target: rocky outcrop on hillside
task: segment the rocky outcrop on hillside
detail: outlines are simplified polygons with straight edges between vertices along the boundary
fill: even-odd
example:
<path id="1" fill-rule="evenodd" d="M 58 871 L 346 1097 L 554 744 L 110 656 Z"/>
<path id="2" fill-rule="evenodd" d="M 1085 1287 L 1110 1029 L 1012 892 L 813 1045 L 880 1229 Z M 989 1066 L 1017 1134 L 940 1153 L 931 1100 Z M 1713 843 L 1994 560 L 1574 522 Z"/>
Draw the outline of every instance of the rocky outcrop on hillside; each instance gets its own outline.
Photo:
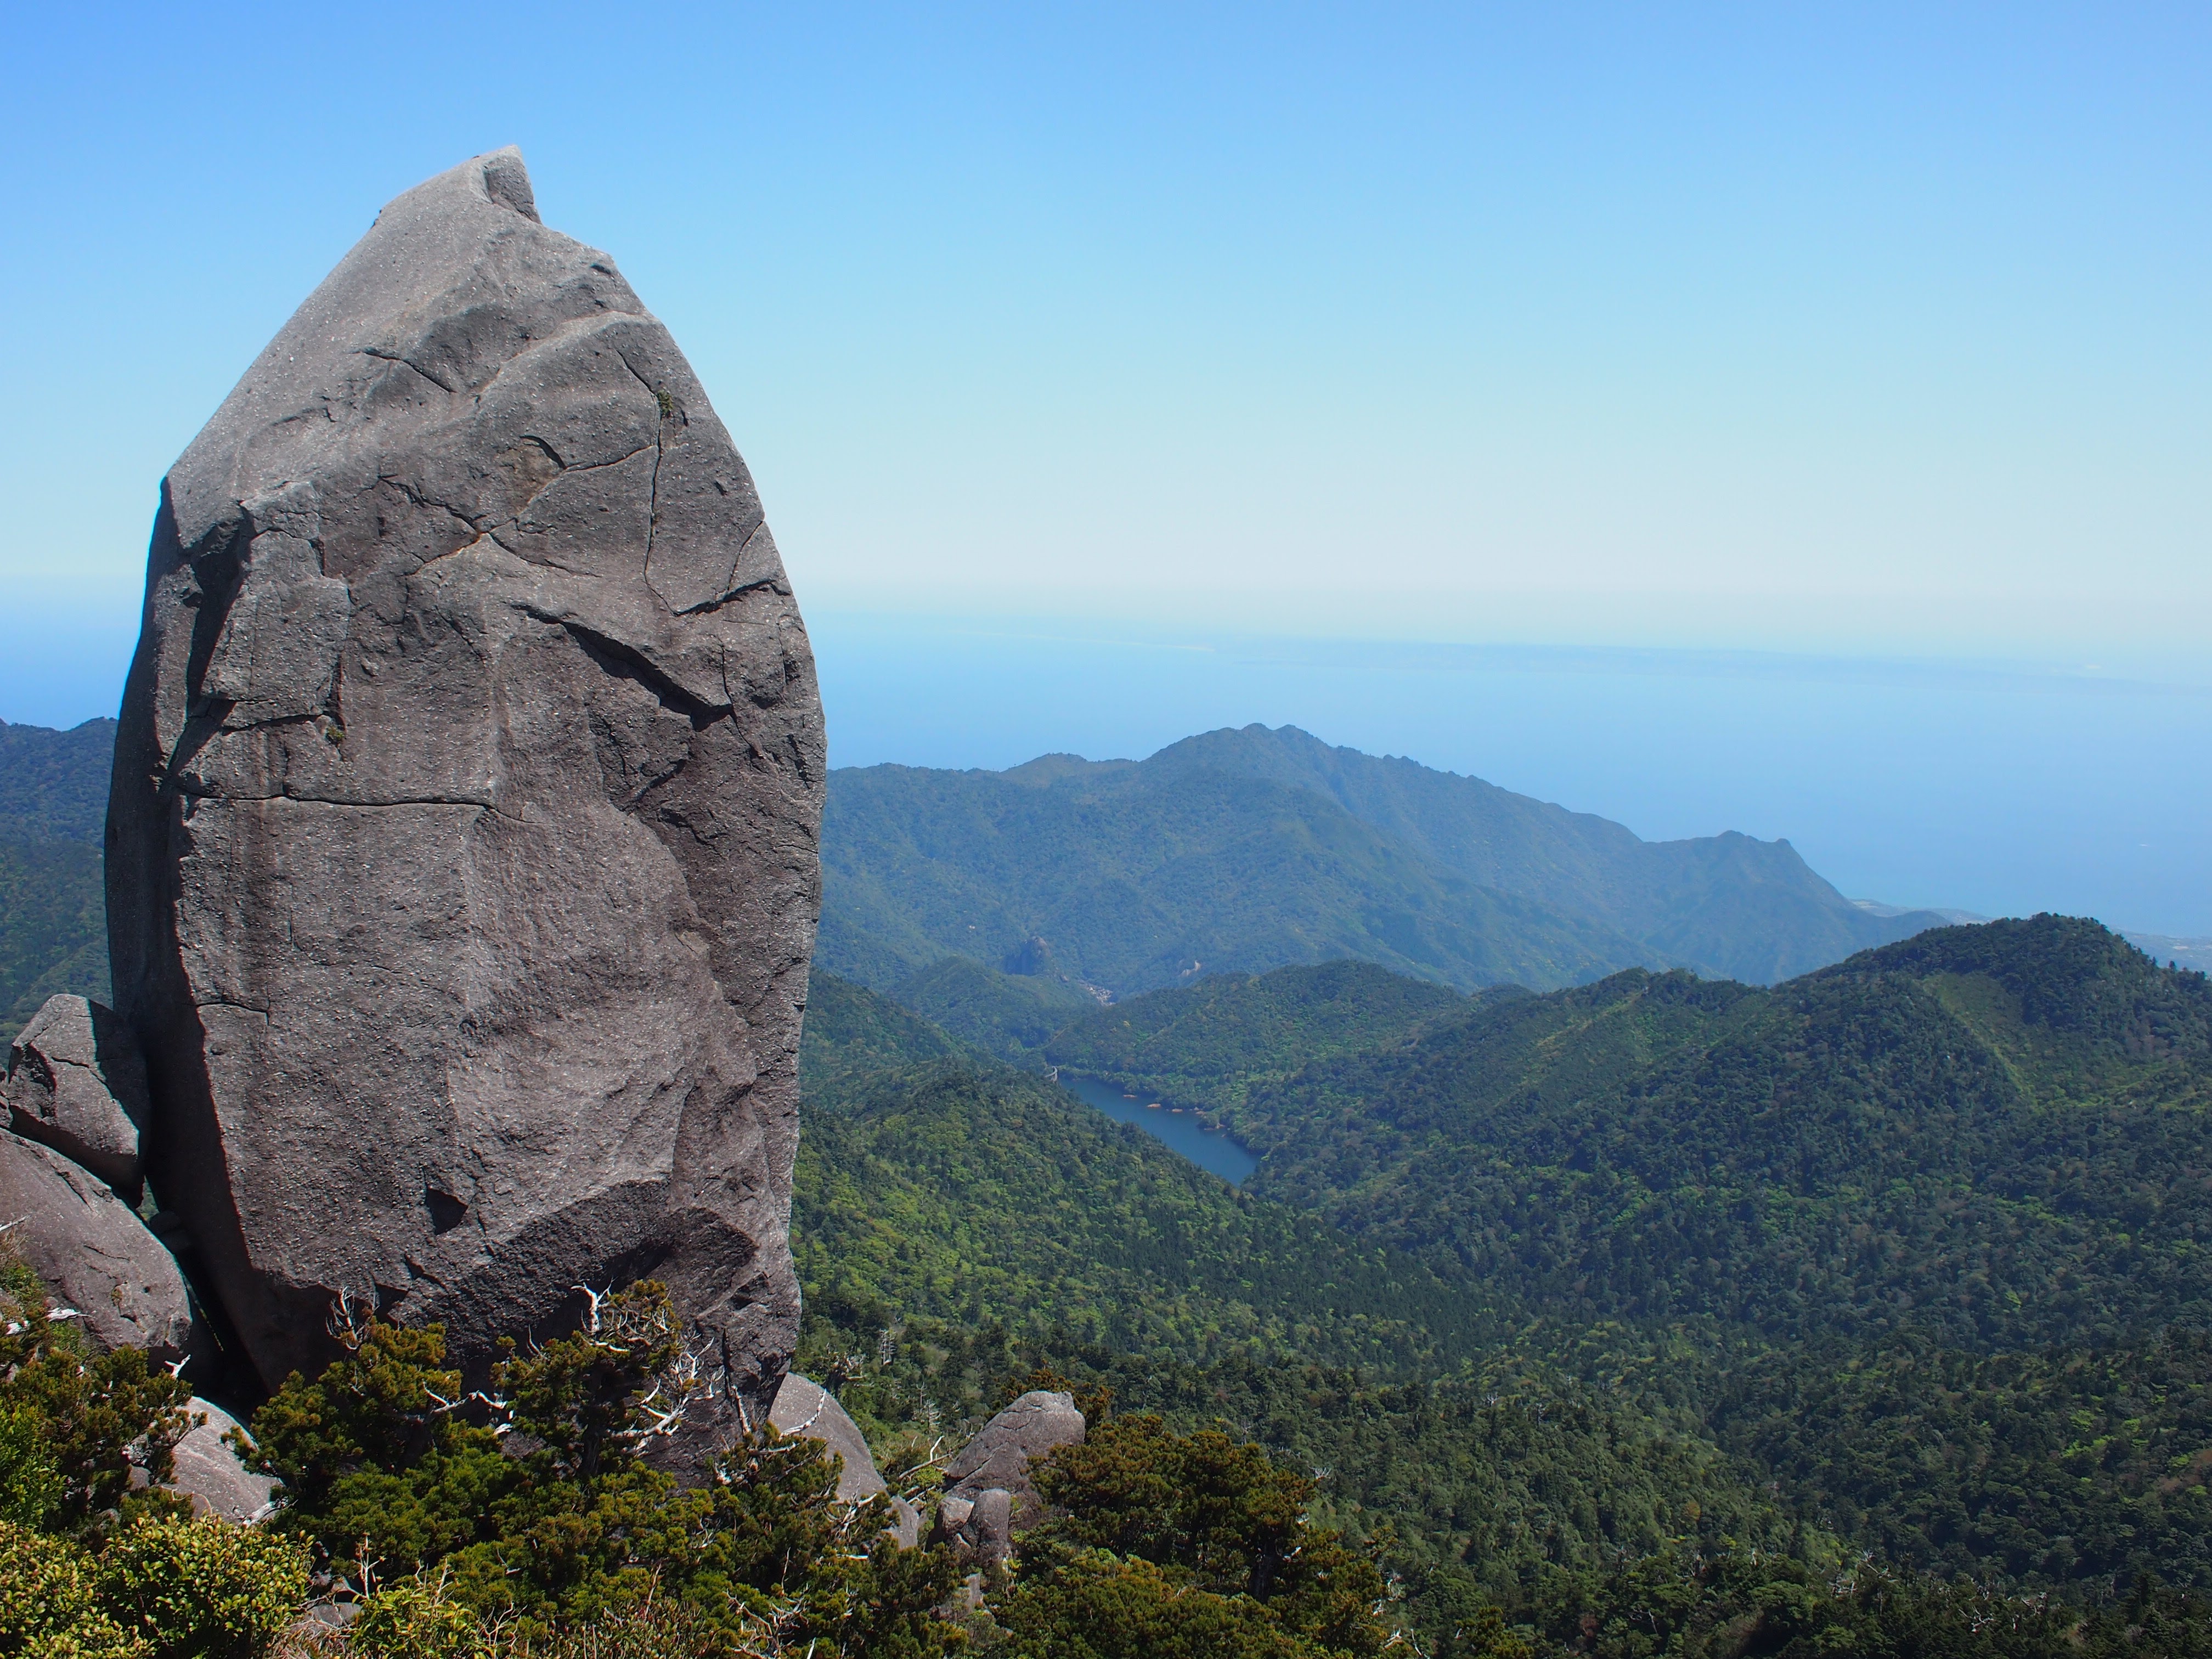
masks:
<path id="1" fill-rule="evenodd" d="M 1062 1446 L 1084 1441 L 1086 1421 L 1067 1393 L 1032 1389 L 999 1412 L 947 1464 L 938 1528 L 963 1555 L 982 1561 L 1004 1560 L 1012 1552 L 1014 1534 L 1044 1507 L 1031 1474 L 1032 1462 Z"/>
<path id="2" fill-rule="evenodd" d="M 884 1494 L 893 1513 L 889 1532 L 901 1547 L 912 1548 L 920 1540 L 921 1513 L 906 1498 L 890 1492 L 862 1433 L 836 1398 L 807 1377 L 791 1372 L 783 1380 L 771 1412 L 770 1423 L 782 1435 L 818 1440 L 840 1456 L 841 1467 L 836 1494 L 840 1500 L 854 1503 Z"/>
<path id="3" fill-rule="evenodd" d="M 877 1468 L 864 1437 L 836 1398 L 806 1377 L 793 1372 L 784 1378 L 771 1410 L 770 1423 L 782 1435 L 812 1439 L 822 1443 L 842 1459 L 837 1497 L 846 1502 L 860 1501 L 886 1491 L 886 1484 Z"/>
<path id="4" fill-rule="evenodd" d="M 681 353 L 605 255 L 543 226 L 517 152 L 477 158 L 397 198 L 260 356 L 165 480 L 116 752 L 106 868 L 115 1000 L 144 1044 L 151 1103 L 145 1165 L 264 1384 L 329 1358 L 325 1316 L 342 1290 L 408 1323 L 443 1321 L 459 1363 L 481 1372 L 499 1341 L 573 1325 L 580 1291 L 651 1273 L 667 1284 L 720 1403 L 691 1426 L 708 1441 L 773 1401 L 796 1335 L 799 1297 L 786 1237 L 797 1130 L 795 1053 L 817 911 L 824 742 L 809 644 L 750 477 Z"/>

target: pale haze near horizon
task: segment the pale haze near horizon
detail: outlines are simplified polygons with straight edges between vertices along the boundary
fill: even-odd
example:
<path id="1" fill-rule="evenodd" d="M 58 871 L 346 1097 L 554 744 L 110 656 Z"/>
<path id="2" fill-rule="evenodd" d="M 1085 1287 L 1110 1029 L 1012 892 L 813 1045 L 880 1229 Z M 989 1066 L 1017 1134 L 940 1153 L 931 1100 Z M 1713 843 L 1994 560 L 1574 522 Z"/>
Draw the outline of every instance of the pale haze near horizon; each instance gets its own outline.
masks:
<path id="1" fill-rule="evenodd" d="M 1134 753 L 1205 725 L 1285 720 L 1620 817 L 1643 833 L 1784 833 L 1855 895 L 1988 909 L 2080 908 L 2130 926 L 2212 932 L 2208 483 L 2212 21 L 2198 8 L 1880 7 L 1823 16 L 1808 9 L 1458 8 L 665 9 L 641 24 L 558 6 L 312 17 L 291 9 L 18 14 L 1 118 L 10 149 L 0 573 L 15 603 L 0 717 L 60 724 L 111 710 L 135 619 L 155 483 L 258 350 L 391 196 L 476 152 L 520 143 L 548 223 L 607 249 L 688 352 L 755 472 L 823 652 L 837 760 L 1005 765 L 1024 746 Z M 1549 666 L 1336 671 L 1222 640 L 1543 647 Z M 1588 648 L 1674 652 L 1684 672 L 1617 672 Z M 1719 652 L 1796 659 L 1794 678 L 1714 669 Z M 1126 648 L 1006 644 L 1068 635 L 1071 619 Z M 1162 672 L 1170 648 L 1213 650 L 1210 677 Z"/>

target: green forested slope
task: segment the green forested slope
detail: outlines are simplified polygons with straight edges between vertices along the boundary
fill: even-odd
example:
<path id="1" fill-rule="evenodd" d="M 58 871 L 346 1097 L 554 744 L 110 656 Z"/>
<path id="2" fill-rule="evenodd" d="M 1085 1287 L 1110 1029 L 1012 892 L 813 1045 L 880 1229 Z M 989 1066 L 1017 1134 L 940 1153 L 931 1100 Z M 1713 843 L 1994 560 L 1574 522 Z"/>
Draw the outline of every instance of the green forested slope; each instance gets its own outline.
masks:
<path id="1" fill-rule="evenodd" d="M 1532 899 L 1569 914 L 1600 918 L 1655 952 L 1645 962 L 1684 963 L 1702 973 L 1756 982 L 1778 981 L 1938 923 L 1942 918 L 1923 911 L 1883 918 L 1858 908 L 1808 867 L 1787 841 L 1765 842 L 1736 833 L 1664 842 L 1645 842 L 1622 825 L 1399 757 L 1380 757 L 1327 744 L 1297 728 L 1255 726 L 1202 733 L 1170 746 L 1144 763 L 1146 771 L 1163 776 L 1203 772 L 1258 778 L 1325 794 L 1407 849 L 1486 887 Z"/>
<path id="2" fill-rule="evenodd" d="M 1214 1110 L 1243 1098 L 1252 1088 L 1331 1055 L 1393 1047 L 1427 1027 L 1467 1012 L 1468 1001 L 1444 988 L 1395 975 L 1370 963 L 1346 960 L 1313 966 L 1286 968 L 1262 975 L 1227 974 L 1207 977 L 1183 990 L 1164 991 L 1085 1013 L 1064 1024 L 1042 1044 L 1046 1060 L 1074 1072 L 1134 1085 L 1183 1103 Z M 1484 994 L 1500 1000 L 1529 994 L 1516 987 Z"/>
<path id="3" fill-rule="evenodd" d="M 1136 770 L 1080 771 L 1040 783 L 1000 775 L 884 766 L 833 773 L 823 826 L 824 915 L 817 951 L 824 968 L 882 988 L 951 953 L 999 965 L 1041 936 L 1074 977 L 1122 994 L 1187 981 L 1200 974 L 1353 957 L 1464 988 L 1505 982 L 1563 985 L 1651 957 L 1607 925 L 1482 888 L 1411 853 L 1321 795 L 1261 781 L 1197 775 L 1153 782 Z"/>
<path id="4" fill-rule="evenodd" d="M 890 988 L 892 999 L 963 1042 L 1011 1064 L 1035 1066 L 1046 1041 L 1064 1025 L 1099 1006 L 1095 998 L 1057 976 L 1009 974 L 964 956 L 947 956 Z"/>
<path id="5" fill-rule="evenodd" d="M 1883 918 L 1857 908 L 1808 869 L 1790 845 L 1734 835 L 1648 844 L 1621 826 L 1404 761 L 1330 748 L 1297 729 L 1251 727 L 1192 737 L 1138 764 L 1051 755 L 1000 774 L 882 766 L 832 773 L 824 830 L 825 907 L 819 951 L 825 968 L 884 990 L 949 953 L 1003 967 L 1035 939 L 1048 939 L 1068 974 L 1124 996 L 1203 976 L 1351 957 L 1465 990 L 1511 982 L 1544 988 L 1583 982 L 1624 967 L 1683 965 L 1759 981 L 1785 977 L 1936 922 L 1928 912 Z"/>
<path id="6" fill-rule="evenodd" d="M 49 995 L 65 991 L 105 1000 L 108 995 L 102 842 L 115 721 L 97 719 L 65 732 L 0 723 L 0 1036 L 12 1036 Z"/>
<path id="7" fill-rule="evenodd" d="M 1671 1424 L 1731 1482 L 1767 1483 L 1763 1525 L 1800 1524 L 1905 1566 L 2095 1597 L 2120 1595 L 2143 1571 L 2172 1582 L 2212 1583 L 2212 1375 L 2206 1245 L 2212 1146 L 2212 990 L 2202 975 L 2162 969 L 2093 921 L 2045 917 L 1928 933 L 1772 989 L 1641 972 L 1545 996 L 1463 1003 L 1414 1018 L 1419 990 L 1367 969 L 1290 969 L 1158 993 L 1088 1016 L 1054 1037 L 1047 1051 L 1207 1105 L 1264 1159 L 1249 1186 L 1416 1254 L 1519 1321 L 1478 1369 L 1525 1364 L 1549 1413 L 1568 1409 L 1571 1376 L 1644 1425 Z M 1407 1449 L 1388 1468 L 1363 1463 L 1346 1501 L 1378 1504 L 1422 1559 L 1449 1557 L 1419 1480 L 1463 1443 L 1465 1425 L 1444 1430 L 1453 1384 L 1439 1378 L 1382 1437 Z M 1255 1417 L 1267 1390 L 1215 1379 L 1223 1407 Z M 1471 1571 L 1494 1586 L 1498 1546 L 1469 1542 Z M 1642 1492 L 1682 1489 L 1656 1474 Z"/>
<path id="8" fill-rule="evenodd" d="M 1966 1354 L 1908 1340 L 1869 1350 L 1771 1353 L 1737 1369 L 1722 1385 L 1710 1416 L 1716 1437 L 1773 1476 L 1840 1531 L 1903 1565 L 1976 1577 L 2121 1589 L 2146 1571 L 2172 1583 L 2212 1583 L 2212 1341 L 2202 1330 L 2178 1329 L 2117 1348 L 2071 1346 L 2022 1353 Z"/>
<path id="9" fill-rule="evenodd" d="M 1961 1346 L 2096 1340 L 2212 1314 L 2203 1251 L 2212 1238 L 2212 1068 L 2205 1062 L 2212 996 L 2203 976 L 2163 969 L 2095 923 L 2045 918 L 1935 932 L 1769 991 L 1636 971 L 1589 988 L 1493 1006 L 1394 1051 L 1324 1060 L 1252 1094 L 1226 1116 L 1237 1138 L 1266 1154 L 1251 1189 L 1321 1211 L 1357 1232 L 1448 1262 L 1559 1315 L 1648 1320 L 1708 1317 L 1791 1340 L 1917 1328 Z"/>
<path id="10" fill-rule="evenodd" d="M 1036 1078 L 994 1066 L 882 998 L 817 971 L 810 1001 L 802 1073 L 806 1113 L 794 1203 L 794 1243 L 808 1307 L 801 1368 L 835 1384 L 849 1412 L 895 1461 L 970 1428 L 1042 1362 L 1130 1410 L 1159 1410 L 1186 1426 L 1222 1423 L 1319 1476 L 1329 1517 L 1383 1539 L 1428 1623 L 1470 1599 L 1510 1599 L 1548 1572 L 1584 1571 L 1681 1539 L 1836 1551 L 1684 1415 L 1614 1383 L 1584 1383 L 1512 1347 L 1523 1321 L 1472 1285 L 1449 1282 L 1403 1257 L 1362 1247 L 1324 1223 L 1242 1194 Z"/>
<path id="11" fill-rule="evenodd" d="M 1388 1249 L 1358 1244 L 1317 1218 L 1241 1194 L 1128 1126 L 1117 1125 L 1042 1079 L 956 1059 L 880 1073 L 835 1108 L 811 1111 L 802 1139 L 794 1201 L 795 1248 L 806 1293 L 879 1304 L 911 1316 L 1002 1327 L 1016 1334 L 1199 1360 L 1248 1343 L 1272 1352 L 1400 1367 L 1445 1363 L 1497 1335 L 1497 1322 L 1425 1267 Z"/>

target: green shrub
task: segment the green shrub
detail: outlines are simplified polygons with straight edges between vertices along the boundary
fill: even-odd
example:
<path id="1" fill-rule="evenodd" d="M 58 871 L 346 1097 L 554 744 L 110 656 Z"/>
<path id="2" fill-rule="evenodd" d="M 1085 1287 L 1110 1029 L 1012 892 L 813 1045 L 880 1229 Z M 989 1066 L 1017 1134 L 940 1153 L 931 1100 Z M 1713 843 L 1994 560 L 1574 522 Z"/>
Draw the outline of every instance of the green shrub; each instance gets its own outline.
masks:
<path id="1" fill-rule="evenodd" d="M 0 1512 L 21 1522 L 91 1539 L 115 1514 L 171 1513 L 183 1510 L 184 1501 L 162 1490 L 133 1490 L 134 1467 L 160 1483 L 173 1472 L 172 1448 L 189 1428 L 190 1385 L 149 1366 L 144 1352 L 130 1348 L 89 1353 L 72 1325 L 49 1321 L 45 1287 L 4 1238 L 0 1238 Z"/>
<path id="2" fill-rule="evenodd" d="M 443 1579 L 420 1573 L 380 1587 L 364 1599 L 348 1632 L 344 1651 L 356 1659 L 494 1659 L 495 1650 L 490 1637 L 471 1609 L 448 1596 Z"/>
<path id="3" fill-rule="evenodd" d="M 688 1490 L 645 1457 L 660 1428 L 679 1420 L 697 1387 L 664 1290 L 649 1281 L 594 1300 L 584 1328 L 495 1366 L 489 1389 L 467 1406 L 436 1328 L 404 1331 L 370 1318 L 348 1331 L 349 1352 L 312 1382 L 295 1374 L 255 1418 L 256 1464 L 282 1483 L 276 1528 L 303 1540 L 326 1570 L 437 1576 L 438 1600 L 501 1623 L 516 1639 L 545 1641 L 562 1631 L 617 1627 L 636 1609 L 664 1600 L 730 1638 L 763 1632 L 804 1648 L 925 1659 L 957 1643 L 957 1632 L 931 1615 L 957 1580 L 947 1551 L 896 1552 L 882 1536 L 890 1516 L 882 1499 L 855 1506 L 836 1499 L 836 1464 L 819 1443 L 762 1430 L 742 1438 L 719 1461 L 714 1481 Z M 394 1584 L 387 1607 L 392 1626 L 433 1616 L 428 1602 Z"/>
<path id="4" fill-rule="evenodd" d="M 1322 1659 L 1327 1650 L 1282 1628 L 1262 1605 L 1244 1595 L 1224 1596 L 1194 1588 L 1188 1577 L 1139 1558 L 1124 1559 L 1103 1550 L 1087 1550 L 1058 1563 L 1051 1573 L 1025 1585 L 997 1612 L 1024 1658 L 1048 1659 Z"/>
<path id="5" fill-rule="evenodd" d="M 164 1516 L 140 1519 L 111 1537 L 97 1560 L 100 1599 L 119 1624 L 146 1638 L 157 1659 L 258 1659 L 296 1616 L 306 1598 L 308 1570 L 306 1552 L 290 1540 L 211 1516 L 189 1520 Z"/>
<path id="6" fill-rule="evenodd" d="M 84 1551 L 66 1540 L 41 1534 L 10 1522 L 0 1520 L 0 1653 L 30 1659 L 151 1659 L 153 1650 L 143 1639 L 114 1622 L 100 1606 L 94 1563 Z"/>
<path id="7" fill-rule="evenodd" d="M 61 1504 L 62 1483 L 47 1447 L 45 1419 L 26 1405 L 0 1403 L 0 1520 L 21 1527 L 36 1528 Z"/>
<path id="8" fill-rule="evenodd" d="M 727 1634 L 680 1606 L 654 1597 L 633 1605 L 592 1625 L 535 1642 L 524 1638 L 500 1649 L 498 1659 L 729 1659 L 761 1650 L 734 1645 Z M 872 1657 L 893 1651 L 878 1646 L 865 1650 Z M 836 1651 L 862 1650 L 825 1649 L 823 1656 Z"/>
<path id="9" fill-rule="evenodd" d="M 1084 1443 L 1060 1448 L 1036 1468 L 1036 1486 L 1055 1512 L 1026 1536 L 1013 1585 L 994 1601 L 993 1612 L 1027 1653 L 1100 1659 L 1151 1655 L 1267 1659 L 1378 1655 L 1392 1639 L 1381 1615 L 1387 1587 L 1371 1554 L 1307 1520 L 1315 1483 L 1216 1430 L 1178 1436 L 1152 1414 L 1099 1423 Z"/>

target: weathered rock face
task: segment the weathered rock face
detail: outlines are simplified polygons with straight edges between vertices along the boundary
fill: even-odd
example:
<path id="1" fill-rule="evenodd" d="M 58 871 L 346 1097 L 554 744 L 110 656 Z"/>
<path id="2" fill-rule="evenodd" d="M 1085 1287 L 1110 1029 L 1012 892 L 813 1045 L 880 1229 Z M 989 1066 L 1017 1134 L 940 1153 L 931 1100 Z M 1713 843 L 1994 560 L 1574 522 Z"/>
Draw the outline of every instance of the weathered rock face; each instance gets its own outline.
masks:
<path id="1" fill-rule="evenodd" d="M 836 1496 L 845 1502 L 859 1502 L 878 1494 L 886 1494 L 892 1510 L 892 1522 L 887 1530 L 902 1548 L 914 1548 L 920 1540 L 921 1515 L 905 1498 L 887 1492 L 887 1484 L 876 1466 L 864 1436 L 835 1397 L 804 1376 L 789 1372 L 783 1380 L 771 1410 L 770 1422 L 783 1435 L 820 1440 L 842 1460 Z"/>
<path id="2" fill-rule="evenodd" d="M 945 1497 L 980 1504 L 985 1493 L 995 1490 L 1010 1493 L 1012 1512 L 1008 1526 L 1020 1523 L 1023 1510 L 1036 1509 L 1041 1502 L 1030 1473 L 1030 1462 L 1062 1445 L 1083 1442 L 1086 1432 L 1085 1420 L 1067 1393 L 1033 1389 L 1003 1408 L 945 1466 Z"/>
<path id="3" fill-rule="evenodd" d="M 1014 1498 L 1006 1489 L 994 1486 L 972 1490 L 967 1496 L 947 1496 L 940 1501 L 938 1529 L 943 1541 L 951 1544 L 962 1560 L 985 1563 L 1004 1561 L 1013 1554 Z"/>
<path id="4" fill-rule="evenodd" d="M 186 1287 L 173 1257 L 102 1179 L 47 1148 L 10 1133 L 0 1133 L 0 1212 L 11 1240 L 58 1304 L 75 1310 L 87 1336 L 100 1348 L 143 1347 L 157 1361 L 181 1358 L 199 1346 Z"/>
<path id="5" fill-rule="evenodd" d="M 208 1401 L 194 1397 L 188 1410 L 197 1421 L 173 1447 L 174 1469 L 167 1486 L 190 1499 L 195 1514 L 213 1513 L 237 1523 L 261 1520 L 271 1509 L 275 1488 L 272 1479 L 247 1471 L 228 1437 L 241 1426 L 235 1419 Z"/>
<path id="6" fill-rule="evenodd" d="M 824 743 L 809 646 L 750 476 L 678 350 L 604 255 L 541 226 L 518 153 L 474 160 L 398 198 L 269 346 L 167 477 L 151 547 L 142 636 L 125 693 L 110 812 L 107 877 L 115 1000 L 143 1040 L 152 1098 L 146 1169 L 161 1202 L 185 1213 L 206 1273 L 264 1381 L 325 1359 L 325 1316 L 335 1291 L 371 1295 L 403 1322 L 445 1322 L 459 1360 L 481 1368 L 497 1340 L 573 1323 L 578 1286 L 653 1274 L 669 1283 L 695 1349 L 756 1412 L 768 1408 L 794 1340 L 799 1299 L 786 1240 L 796 1123 L 795 1047 L 817 911 Z"/>
<path id="7" fill-rule="evenodd" d="M 135 1040 L 115 1012 L 78 995 L 55 995 L 40 1008 L 11 1044 L 4 1090 L 12 1131 L 40 1143 L 98 1175 L 133 1204 L 140 1195 L 140 1131 L 147 1113 L 145 1073 Z"/>
<path id="8" fill-rule="evenodd" d="M 860 1501 L 886 1490 L 886 1483 L 875 1466 L 865 1437 L 837 1401 L 810 1379 L 793 1372 L 784 1377 L 770 1413 L 770 1423 L 783 1435 L 819 1440 L 842 1460 L 836 1497 L 846 1502 Z"/>

